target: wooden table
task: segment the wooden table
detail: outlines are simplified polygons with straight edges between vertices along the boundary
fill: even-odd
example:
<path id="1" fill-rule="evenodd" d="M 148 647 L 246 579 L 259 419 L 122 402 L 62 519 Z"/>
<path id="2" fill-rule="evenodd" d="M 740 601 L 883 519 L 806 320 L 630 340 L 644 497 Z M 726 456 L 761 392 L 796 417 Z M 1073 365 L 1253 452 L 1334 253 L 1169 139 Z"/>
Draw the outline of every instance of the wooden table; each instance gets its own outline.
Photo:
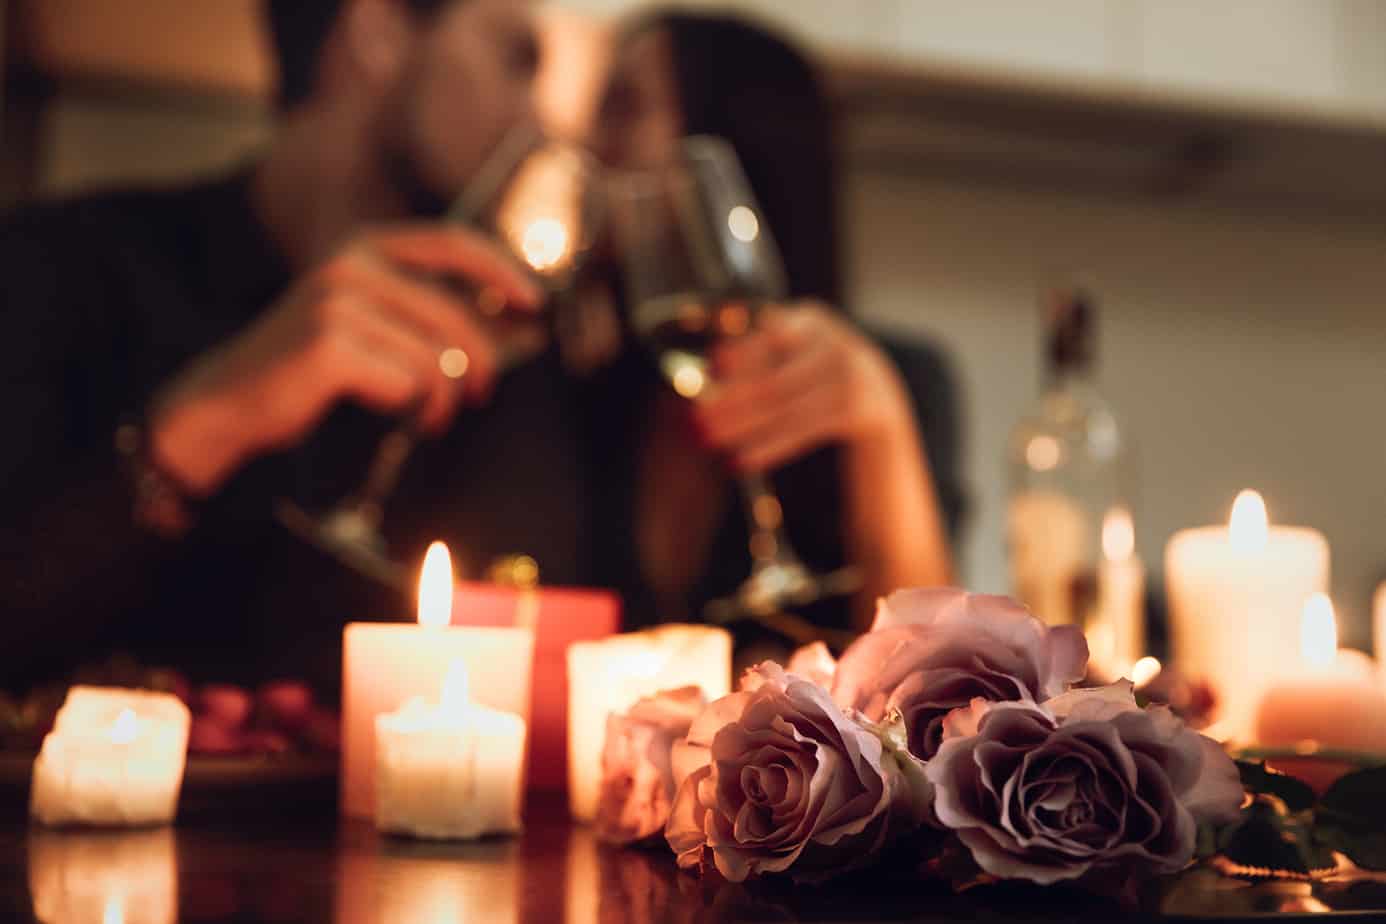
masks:
<path id="1" fill-rule="evenodd" d="M 750 886 L 712 885 L 678 873 L 667 851 L 618 850 L 598 845 L 588 830 L 569 825 L 561 801 L 539 798 L 530 807 L 524 836 L 469 844 L 437 844 L 380 837 L 369 826 L 287 806 L 260 813 L 238 811 L 235 818 L 193 818 L 167 830 L 123 833 L 45 831 L 10 816 L 0 825 L 0 919 L 34 921 L 41 912 L 54 924 L 172 924 L 173 920 L 441 924 L 698 924 L 715 921 L 929 921 L 984 920 L 1086 921 L 1155 919 L 1168 915 L 1227 920 L 1253 913 L 1344 909 L 1344 916 L 1370 919 L 1372 909 L 1386 909 L 1386 883 L 1247 885 L 1199 870 L 1169 882 L 1152 884 L 1134 911 L 1074 890 L 1014 886 L 981 888 L 957 897 L 935 884 L 918 884 L 902 870 L 861 874 L 825 887 L 797 887 L 785 882 L 762 882 Z"/>

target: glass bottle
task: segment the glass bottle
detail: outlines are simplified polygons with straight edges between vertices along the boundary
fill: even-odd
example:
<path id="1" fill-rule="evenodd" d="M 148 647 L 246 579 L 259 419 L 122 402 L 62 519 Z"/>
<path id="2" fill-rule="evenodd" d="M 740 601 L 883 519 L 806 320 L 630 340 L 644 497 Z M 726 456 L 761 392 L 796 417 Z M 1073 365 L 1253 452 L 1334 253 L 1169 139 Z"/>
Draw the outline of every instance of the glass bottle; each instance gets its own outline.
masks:
<path id="1" fill-rule="evenodd" d="M 1007 450 L 1010 484 L 1007 524 L 1012 592 L 1049 625 L 1077 624 L 1087 632 L 1095 666 L 1115 677 L 1142 655 L 1144 572 L 1135 553 L 1131 510 L 1132 480 L 1128 442 L 1118 420 L 1096 384 L 1096 303 L 1090 294 L 1076 287 L 1054 288 L 1045 298 L 1045 384 L 1038 402 L 1013 429 Z"/>

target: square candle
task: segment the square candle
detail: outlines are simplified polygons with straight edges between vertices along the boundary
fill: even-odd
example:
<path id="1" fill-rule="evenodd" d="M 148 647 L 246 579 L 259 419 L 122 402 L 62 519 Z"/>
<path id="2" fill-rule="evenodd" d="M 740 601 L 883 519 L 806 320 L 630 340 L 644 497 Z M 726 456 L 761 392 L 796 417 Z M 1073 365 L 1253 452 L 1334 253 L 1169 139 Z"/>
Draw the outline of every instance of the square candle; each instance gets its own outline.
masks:
<path id="1" fill-rule="evenodd" d="M 418 623 L 352 623 L 345 630 L 343 644 L 343 677 L 341 811 L 349 817 L 372 818 L 376 802 L 375 790 L 377 718 L 415 699 L 436 700 L 453 666 L 463 665 L 476 704 L 516 716 L 522 722 L 528 724 L 531 669 L 534 645 L 534 631 L 523 628 L 458 627 L 449 625 L 453 603 L 453 573 L 446 547 L 437 542 L 428 552 L 420 578 Z"/>
<path id="2" fill-rule="evenodd" d="M 31 815 L 46 825 L 78 825 L 129 826 L 167 823 L 174 817 L 185 766 L 190 714 L 183 702 L 171 694 L 114 688 L 75 686 L 70 690 L 34 764 L 31 793 Z"/>
<path id="3" fill-rule="evenodd" d="M 732 640 L 729 633 L 721 628 L 693 625 L 667 625 L 641 632 L 622 634 L 598 641 L 574 643 L 569 649 L 569 801 L 574 819 L 590 822 L 595 816 L 601 781 L 601 761 L 609 714 L 625 712 L 640 698 L 684 686 L 699 686 L 710 701 L 728 694 L 731 686 Z"/>

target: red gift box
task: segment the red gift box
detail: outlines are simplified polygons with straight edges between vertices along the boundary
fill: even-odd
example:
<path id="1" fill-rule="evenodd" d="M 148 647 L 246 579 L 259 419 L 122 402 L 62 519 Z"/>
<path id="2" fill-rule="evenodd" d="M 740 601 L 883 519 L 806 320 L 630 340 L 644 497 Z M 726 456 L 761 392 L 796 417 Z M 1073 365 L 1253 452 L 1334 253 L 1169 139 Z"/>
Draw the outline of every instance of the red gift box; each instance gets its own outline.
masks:
<path id="1" fill-rule="evenodd" d="M 451 624 L 460 626 L 529 627 L 535 631 L 534 661 L 531 674 L 531 701 L 528 752 L 528 785 L 531 790 L 562 790 L 566 785 L 567 726 L 568 708 L 567 648 L 572 642 L 604 638 L 619 631 L 620 603 L 618 595 L 598 590 L 544 587 L 529 589 L 486 583 L 460 583 L 455 590 Z"/>

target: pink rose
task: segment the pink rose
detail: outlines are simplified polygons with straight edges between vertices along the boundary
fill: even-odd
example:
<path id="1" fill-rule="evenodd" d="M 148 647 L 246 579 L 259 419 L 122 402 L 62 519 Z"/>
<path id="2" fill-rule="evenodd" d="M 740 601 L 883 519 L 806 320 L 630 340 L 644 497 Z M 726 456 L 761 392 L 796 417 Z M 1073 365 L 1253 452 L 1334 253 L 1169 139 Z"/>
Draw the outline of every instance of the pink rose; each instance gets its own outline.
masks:
<path id="1" fill-rule="evenodd" d="M 624 715 L 611 714 L 608 718 L 605 746 L 602 758 L 602 781 L 595 827 L 597 837 L 609 843 L 624 845 L 646 840 L 661 833 L 668 819 L 675 790 L 675 781 L 671 764 L 671 753 L 675 743 L 686 735 L 694 719 L 707 704 L 699 687 L 691 686 L 657 694 L 640 700 Z"/>
<path id="2" fill-rule="evenodd" d="M 925 771 L 935 790 L 934 810 L 940 823 L 956 832 L 979 866 L 994 876 L 1050 884 L 1100 870 L 1138 870 L 1146 875 L 1179 871 L 1193 859 L 1198 822 L 1231 820 L 1238 810 L 1244 795 L 1235 764 L 1214 742 L 1188 729 L 1165 707 L 1138 708 L 1128 681 L 1105 688 L 1072 691 L 1042 705 L 1026 702 L 975 704 L 948 717 L 944 741 Z"/>
<path id="3" fill-rule="evenodd" d="M 913 830 L 923 821 L 925 785 L 919 764 L 887 740 L 884 730 L 844 713 L 821 686 L 786 672 L 772 661 L 750 671 L 742 690 L 712 703 L 691 726 L 686 742 L 676 749 L 675 766 L 684 773 L 665 834 L 682 868 L 700 868 L 709 857 L 726 879 L 736 882 L 767 873 L 787 872 L 799 879 L 823 879 L 867 863 L 895 835 Z"/>
<path id="4" fill-rule="evenodd" d="M 1016 602 L 1004 597 L 971 594 L 955 589 L 916 589 L 897 592 L 881 602 L 872 631 L 855 641 L 839 659 L 832 689 L 834 698 L 843 706 L 861 710 L 869 719 L 880 721 L 897 709 L 905 724 L 909 752 L 925 761 L 933 757 L 942 741 L 944 716 L 978 698 L 991 702 L 1042 701 L 1060 693 L 1084 676 L 1088 654 L 1085 638 L 1076 627 L 1048 628 Z"/>

